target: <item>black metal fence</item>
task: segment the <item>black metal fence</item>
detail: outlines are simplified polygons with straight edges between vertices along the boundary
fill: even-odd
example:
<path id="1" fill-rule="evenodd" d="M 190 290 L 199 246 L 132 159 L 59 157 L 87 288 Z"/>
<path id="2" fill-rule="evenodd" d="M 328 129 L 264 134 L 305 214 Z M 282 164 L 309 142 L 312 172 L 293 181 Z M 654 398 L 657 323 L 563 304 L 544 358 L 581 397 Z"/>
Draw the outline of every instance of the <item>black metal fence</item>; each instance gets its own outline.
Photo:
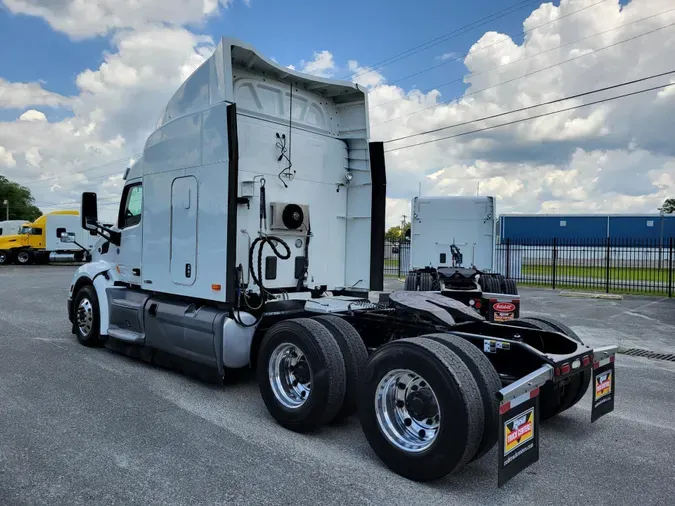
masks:
<path id="1" fill-rule="evenodd" d="M 617 293 L 630 293 L 673 297 L 675 286 L 675 238 L 666 238 L 654 240 L 609 239 L 597 240 L 565 240 L 559 239 L 513 242 L 506 240 L 495 247 L 494 271 L 500 273 L 522 285 L 558 289 L 576 289 Z M 386 241 L 384 256 L 384 276 L 402 278 L 408 273 L 410 262 L 410 242 Z"/>
<path id="2" fill-rule="evenodd" d="M 555 288 L 587 289 L 595 291 L 673 296 L 675 277 L 674 253 L 675 243 L 672 237 L 661 240 L 633 240 L 629 239 L 575 240 L 553 239 L 549 240 L 521 241 L 515 244 L 508 240 L 496 246 L 495 271 L 516 280 L 519 284 Z"/>
<path id="3" fill-rule="evenodd" d="M 405 277 L 409 269 L 410 247 L 409 241 L 385 241 L 384 262 L 384 273 L 385 277 Z"/>

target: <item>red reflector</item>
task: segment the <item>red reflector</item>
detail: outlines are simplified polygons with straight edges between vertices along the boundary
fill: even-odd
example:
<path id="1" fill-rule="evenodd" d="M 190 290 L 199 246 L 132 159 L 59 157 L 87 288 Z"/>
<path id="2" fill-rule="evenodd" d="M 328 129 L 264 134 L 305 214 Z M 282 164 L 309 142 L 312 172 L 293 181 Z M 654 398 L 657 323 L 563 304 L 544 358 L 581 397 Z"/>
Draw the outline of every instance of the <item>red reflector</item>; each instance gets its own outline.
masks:
<path id="1" fill-rule="evenodd" d="M 533 389 L 530 393 L 530 398 L 534 398 L 539 395 L 540 389 L 538 386 L 537 388 Z"/>
<path id="2" fill-rule="evenodd" d="M 582 360 L 583 365 L 584 367 L 589 365 L 590 363 L 590 357 L 588 356 L 584 356 Z"/>
<path id="3" fill-rule="evenodd" d="M 499 410 L 500 414 L 503 414 L 510 410 L 510 401 L 502 404 L 501 403 Z"/>
<path id="4" fill-rule="evenodd" d="M 571 367 L 570 364 L 566 363 L 561 366 L 561 372 L 562 374 L 566 374 L 570 372 L 571 371 Z"/>
<path id="5" fill-rule="evenodd" d="M 482 306 L 480 299 L 476 299 L 474 304 L 475 308 L 480 309 Z"/>
<path id="6" fill-rule="evenodd" d="M 560 376 L 561 372 L 560 373 L 560 369 L 561 368 L 557 367 L 555 369 L 555 374 L 556 376 Z"/>
<path id="7" fill-rule="evenodd" d="M 609 357 L 610 362 L 613 363 L 615 360 L 615 356 L 613 355 Z"/>
<path id="8" fill-rule="evenodd" d="M 596 369 L 600 367 L 599 362 L 594 362 L 594 369 Z"/>

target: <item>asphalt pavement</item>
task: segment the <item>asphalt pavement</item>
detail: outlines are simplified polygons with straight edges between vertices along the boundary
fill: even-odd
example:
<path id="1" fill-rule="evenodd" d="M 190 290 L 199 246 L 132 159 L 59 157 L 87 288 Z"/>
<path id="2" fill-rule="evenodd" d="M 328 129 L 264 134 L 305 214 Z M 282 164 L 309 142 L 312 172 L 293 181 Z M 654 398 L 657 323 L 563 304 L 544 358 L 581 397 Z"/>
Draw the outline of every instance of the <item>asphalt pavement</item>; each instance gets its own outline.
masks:
<path id="1" fill-rule="evenodd" d="M 311 435 L 297 435 L 278 426 L 268 415 L 252 378 L 244 378 L 235 385 L 220 388 L 104 350 L 81 347 L 70 332 L 65 303 L 73 267 L 0 267 L 0 505 L 37 504 L 247 504 L 431 505 L 514 504 L 668 504 L 675 495 L 675 426 L 675 363 L 619 355 L 617 359 L 617 403 L 615 412 L 590 425 L 590 396 L 561 416 L 541 425 L 541 460 L 499 490 L 496 484 L 496 450 L 456 475 L 431 484 L 413 483 L 388 471 L 369 448 L 356 419 Z M 524 312 L 561 317 L 591 345 L 614 343 L 657 350 L 675 349 L 675 300 L 632 298 L 619 301 L 569 299 L 545 290 L 523 290 Z"/>

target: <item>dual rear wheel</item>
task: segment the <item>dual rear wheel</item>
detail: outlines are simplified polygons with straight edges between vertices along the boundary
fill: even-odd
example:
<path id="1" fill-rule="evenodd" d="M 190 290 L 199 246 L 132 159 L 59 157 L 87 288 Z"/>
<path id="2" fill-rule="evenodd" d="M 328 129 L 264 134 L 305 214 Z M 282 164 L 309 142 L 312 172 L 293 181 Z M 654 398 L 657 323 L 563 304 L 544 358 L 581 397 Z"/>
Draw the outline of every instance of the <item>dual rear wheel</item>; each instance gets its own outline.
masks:
<path id="1" fill-rule="evenodd" d="M 257 373 L 260 391 L 267 409 L 279 424 L 294 431 L 306 432 L 358 411 L 362 428 L 371 447 L 385 464 L 399 474 L 417 481 L 434 480 L 456 471 L 488 452 L 497 441 L 498 411 L 496 392 L 501 386 L 498 374 L 486 356 L 471 343 L 450 334 L 433 334 L 416 338 L 398 340 L 380 347 L 369 359 L 361 338 L 348 322 L 334 315 L 311 319 L 296 319 L 278 323 L 269 329 L 262 342 L 258 358 Z"/>

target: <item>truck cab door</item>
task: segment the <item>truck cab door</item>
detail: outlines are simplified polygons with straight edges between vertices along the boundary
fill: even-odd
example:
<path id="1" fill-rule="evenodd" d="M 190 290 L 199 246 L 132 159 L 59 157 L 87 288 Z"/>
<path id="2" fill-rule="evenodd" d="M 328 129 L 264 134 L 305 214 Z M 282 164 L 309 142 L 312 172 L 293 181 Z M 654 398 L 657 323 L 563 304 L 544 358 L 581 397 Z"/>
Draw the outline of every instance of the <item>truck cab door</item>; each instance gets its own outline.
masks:
<path id="1" fill-rule="evenodd" d="M 141 274 L 140 270 L 141 264 L 142 222 L 142 182 L 132 182 L 124 188 L 118 218 L 118 227 L 121 233 L 121 243 L 118 248 L 111 244 L 111 249 L 115 247 L 116 253 L 114 259 L 117 275 L 122 282 L 141 285 Z"/>

